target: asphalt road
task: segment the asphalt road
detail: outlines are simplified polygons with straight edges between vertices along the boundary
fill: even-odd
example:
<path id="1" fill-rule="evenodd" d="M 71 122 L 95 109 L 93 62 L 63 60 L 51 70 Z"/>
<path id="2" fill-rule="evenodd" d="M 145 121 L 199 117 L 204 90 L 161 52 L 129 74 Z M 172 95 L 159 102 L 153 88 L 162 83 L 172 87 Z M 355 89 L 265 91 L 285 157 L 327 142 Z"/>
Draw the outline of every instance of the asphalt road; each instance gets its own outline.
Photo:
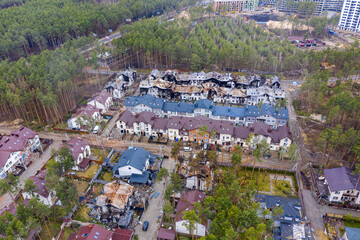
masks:
<path id="1" fill-rule="evenodd" d="M 162 216 L 162 208 L 165 202 L 164 199 L 165 186 L 164 181 L 154 183 L 153 187 L 159 194 L 158 198 L 153 198 L 149 200 L 149 205 L 143 214 L 141 218 L 141 224 L 145 221 L 149 221 L 149 226 L 147 231 L 142 231 L 142 224 L 136 225 L 135 230 L 135 234 L 139 235 L 139 240 L 154 240 L 157 238 L 157 234 L 160 227 L 160 221 L 159 216 Z M 167 168 L 170 174 L 174 170 L 176 165 L 175 160 L 171 158 L 164 160 L 162 167 Z"/>

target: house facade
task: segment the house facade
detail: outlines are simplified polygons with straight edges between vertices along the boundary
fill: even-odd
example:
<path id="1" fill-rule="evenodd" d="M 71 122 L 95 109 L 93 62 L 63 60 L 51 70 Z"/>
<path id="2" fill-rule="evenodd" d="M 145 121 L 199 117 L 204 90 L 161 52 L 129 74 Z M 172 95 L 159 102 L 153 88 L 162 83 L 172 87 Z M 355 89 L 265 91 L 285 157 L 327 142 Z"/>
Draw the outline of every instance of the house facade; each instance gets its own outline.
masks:
<path id="1" fill-rule="evenodd" d="M 275 129 L 263 122 L 258 122 L 254 123 L 249 126 L 235 126 L 233 122 L 225 120 L 216 120 L 202 116 L 190 117 L 175 116 L 167 118 L 159 118 L 150 112 L 142 112 L 135 115 L 128 111 L 124 111 L 119 117 L 116 123 L 120 133 L 124 133 L 166 138 L 172 141 L 183 141 L 196 142 L 202 144 L 206 143 L 223 145 L 233 143 L 238 144 L 244 147 L 248 147 L 246 140 L 252 135 L 250 142 L 254 146 L 264 138 L 270 146 L 270 150 L 276 151 L 282 148 L 286 149 L 292 144 L 292 137 L 289 127 L 282 126 Z"/>
<path id="2" fill-rule="evenodd" d="M 46 170 L 44 170 L 40 172 L 33 176 L 29 177 L 33 182 L 33 183 L 36 187 L 36 189 L 34 195 L 44 204 L 49 206 L 53 206 L 56 202 L 56 198 L 55 193 L 48 190 L 46 186 Z M 32 197 L 29 193 L 25 192 L 21 192 L 24 199 L 31 199 Z"/>
<path id="3" fill-rule="evenodd" d="M 194 103 L 176 102 L 166 102 L 162 99 L 161 99 L 148 95 L 133 97 L 128 97 L 125 102 L 126 109 L 134 114 L 146 111 L 154 113 L 158 117 L 163 117 L 168 118 L 176 116 L 192 117 L 201 116 L 209 117 L 209 118 L 217 120 L 225 120 L 233 122 L 236 125 L 243 125 L 248 126 L 256 122 L 263 122 L 272 127 L 275 128 L 286 125 L 289 117 L 288 111 L 286 108 L 278 109 L 267 103 L 262 104 L 260 108 L 258 105 L 247 105 L 244 107 L 217 106 L 211 101 L 207 99 L 198 100 Z"/>
<path id="4" fill-rule="evenodd" d="M 92 106 L 100 110 L 101 114 L 105 114 L 113 104 L 113 99 L 111 95 L 105 90 L 104 90 L 99 93 L 95 94 L 88 102 L 87 104 Z"/>
<path id="5" fill-rule="evenodd" d="M 86 107 L 82 108 L 81 108 L 74 114 L 71 117 L 67 122 L 69 128 L 74 129 L 84 129 L 87 124 L 88 120 L 86 119 L 91 118 L 97 120 L 95 121 L 100 121 L 100 112 L 98 109 L 91 105 L 87 105 Z"/>
<path id="6" fill-rule="evenodd" d="M 206 223 L 202 221 L 201 223 L 195 222 L 195 228 L 192 233 L 186 228 L 186 227 L 188 223 L 189 225 L 188 220 L 183 219 L 184 213 L 185 212 L 193 209 L 193 205 L 194 203 L 203 201 L 203 200 L 208 196 L 197 190 L 193 190 L 191 191 L 182 193 L 176 207 L 175 228 L 176 232 L 181 235 L 190 236 L 202 237 L 206 236 L 207 232 L 207 230 Z"/>
<path id="7" fill-rule="evenodd" d="M 5 178 L 7 174 L 15 171 L 17 166 L 25 167 L 25 169 L 31 155 L 35 150 L 40 149 L 41 151 L 41 145 L 40 140 L 38 134 L 30 129 L 25 127 L 21 127 L 20 129 L 12 132 L 8 135 L 1 136 L 0 141 L 0 178 Z"/>
<path id="8" fill-rule="evenodd" d="M 324 170 L 325 176 L 325 183 L 328 187 L 329 193 L 328 198 L 329 202 L 340 203 L 345 203 L 345 202 L 356 205 L 360 205 L 360 184 L 358 183 L 359 177 L 358 175 L 353 175 L 351 170 L 345 167 L 339 167 L 341 168 L 326 169 Z"/>
<path id="9" fill-rule="evenodd" d="M 72 170 L 78 171 L 82 171 L 86 170 L 90 163 L 90 158 L 91 152 L 90 143 L 87 141 L 83 139 L 77 138 L 72 138 L 71 140 L 67 141 L 65 145 L 71 152 L 73 156 L 75 161 L 75 165 Z"/>
<path id="10" fill-rule="evenodd" d="M 123 178 L 128 178 L 135 177 L 138 175 L 148 175 L 147 171 L 151 165 L 155 162 L 156 156 L 152 154 L 144 149 L 139 147 L 135 147 L 137 148 L 132 148 L 125 151 L 123 153 L 118 159 L 118 163 L 114 165 L 113 169 L 113 173 L 114 177 Z"/>

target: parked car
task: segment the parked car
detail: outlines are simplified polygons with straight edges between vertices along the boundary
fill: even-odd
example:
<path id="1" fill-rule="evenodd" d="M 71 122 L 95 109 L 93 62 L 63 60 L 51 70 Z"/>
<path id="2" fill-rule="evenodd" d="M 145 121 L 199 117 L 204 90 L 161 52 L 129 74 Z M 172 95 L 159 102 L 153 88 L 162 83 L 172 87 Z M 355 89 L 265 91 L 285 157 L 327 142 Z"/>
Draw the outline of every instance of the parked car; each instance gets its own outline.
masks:
<path id="1" fill-rule="evenodd" d="M 192 158 L 195 159 L 197 156 L 197 154 L 193 154 Z"/>
<path id="2" fill-rule="evenodd" d="M 206 142 L 203 147 L 203 150 L 207 150 L 208 146 L 208 144 Z"/>
<path id="3" fill-rule="evenodd" d="M 149 224 L 149 222 L 148 221 L 144 221 L 144 223 L 142 229 L 143 231 L 147 231 Z"/>
<path id="4" fill-rule="evenodd" d="M 99 125 L 98 125 L 94 127 L 93 132 L 95 134 L 97 134 L 99 130 L 100 126 L 99 128 Z"/>
<path id="5" fill-rule="evenodd" d="M 183 147 L 183 151 L 188 151 L 186 152 L 192 151 L 192 148 L 190 147 Z"/>

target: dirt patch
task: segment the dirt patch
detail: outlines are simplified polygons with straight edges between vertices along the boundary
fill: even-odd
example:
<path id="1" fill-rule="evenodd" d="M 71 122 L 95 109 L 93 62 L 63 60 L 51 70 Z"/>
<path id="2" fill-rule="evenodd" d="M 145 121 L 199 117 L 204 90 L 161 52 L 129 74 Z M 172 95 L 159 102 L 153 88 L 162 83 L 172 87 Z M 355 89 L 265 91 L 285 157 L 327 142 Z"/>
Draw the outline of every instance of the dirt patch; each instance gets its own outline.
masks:
<path id="1" fill-rule="evenodd" d="M 185 11 L 183 11 L 179 14 L 178 14 L 177 18 L 182 19 L 180 18 L 190 19 L 190 15 L 189 12 Z"/>
<path id="2" fill-rule="evenodd" d="M 271 20 L 267 22 L 267 25 L 269 29 L 283 29 L 292 30 L 305 31 L 309 31 L 307 30 L 313 31 L 313 27 L 302 24 L 295 25 L 295 24 L 287 20 L 283 21 L 273 21 Z"/>

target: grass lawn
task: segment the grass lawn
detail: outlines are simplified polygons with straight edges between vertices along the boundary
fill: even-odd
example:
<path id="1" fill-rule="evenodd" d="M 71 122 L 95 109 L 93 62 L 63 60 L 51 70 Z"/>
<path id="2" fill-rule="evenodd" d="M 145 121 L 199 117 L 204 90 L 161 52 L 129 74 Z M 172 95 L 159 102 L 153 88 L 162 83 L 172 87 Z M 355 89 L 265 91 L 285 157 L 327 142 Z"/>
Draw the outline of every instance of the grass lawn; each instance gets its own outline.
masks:
<path id="1" fill-rule="evenodd" d="M 360 228 L 360 222 L 352 221 L 348 221 L 344 220 L 344 223 L 346 227 L 359 228 Z"/>
<path id="2" fill-rule="evenodd" d="M 100 195 L 101 194 L 101 190 L 102 190 L 104 185 L 102 184 L 96 183 L 98 184 L 96 184 L 92 187 L 93 195 L 94 198 Z"/>
<path id="3" fill-rule="evenodd" d="M 74 181 L 76 187 L 79 194 L 80 195 L 84 195 L 89 185 L 89 182 L 85 181 L 77 180 Z"/>
<path id="4" fill-rule="evenodd" d="M 72 229 L 68 227 L 64 227 L 63 239 L 68 239 L 68 237 L 69 237 L 71 233 L 75 233 L 76 232 L 75 229 Z"/>
<path id="5" fill-rule="evenodd" d="M 96 160 L 99 161 L 103 162 L 106 157 L 107 157 L 108 153 L 107 149 L 106 151 L 106 148 L 104 152 L 102 149 L 96 148 L 92 148 L 91 150 L 92 154 L 98 157 Z M 105 152 L 105 155 L 104 153 Z"/>
<path id="6" fill-rule="evenodd" d="M 108 172 L 104 173 L 104 174 L 102 178 L 104 178 L 102 179 L 109 182 L 113 181 L 112 174 L 111 172 Z"/>
<path id="7" fill-rule="evenodd" d="M 80 172 L 80 171 L 77 172 L 77 176 L 81 177 L 92 178 L 93 178 L 96 173 L 100 167 L 100 165 L 96 164 L 91 164 L 89 168 L 84 172 Z"/>
<path id="8" fill-rule="evenodd" d="M 67 125 L 66 121 L 62 121 L 64 122 L 60 122 L 54 126 L 56 127 L 54 128 L 64 129 L 68 129 L 68 125 Z"/>
<path id="9" fill-rule="evenodd" d="M 259 172 L 255 169 L 254 173 L 253 178 L 254 179 L 250 180 L 252 172 L 252 169 L 247 169 L 246 174 L 247 172 L 247 176 L 246 181 L 250 184 L 252 184 L 257 188 L 258 185 L 258 191 L 269 192 L 271 191 L 270 182 L 269 173 L 266 173 L 265 176 L 265 180 L 264 177 L 264 173 L 261 169 L 258 179 L 258 184 L 256 184 L 256 180 L 258 173 Z M 245 176 L 245 171 L 243 168 L 239 173 L 242 178 L 246 177 Z"/>
<path id="10" fill-rule="evenodd" d="M 77 210 L 75 217 L 75 219 L 83 222 L 87 222 L 90 221 L 90 217 L 88 215 L 90 212 L 90 210 L 87 205 L 82 205 L 79 210 Z"/>
<path id="11" fill-rule="evenodd" d="M 294 193 L 289 182 L 288 181 L 278 180 L 277 181 L 273 180 L 272 179 L 273 185 L 273 187 L 274 195 L 278 196 L 289 197 L 294 196 Z"/>

